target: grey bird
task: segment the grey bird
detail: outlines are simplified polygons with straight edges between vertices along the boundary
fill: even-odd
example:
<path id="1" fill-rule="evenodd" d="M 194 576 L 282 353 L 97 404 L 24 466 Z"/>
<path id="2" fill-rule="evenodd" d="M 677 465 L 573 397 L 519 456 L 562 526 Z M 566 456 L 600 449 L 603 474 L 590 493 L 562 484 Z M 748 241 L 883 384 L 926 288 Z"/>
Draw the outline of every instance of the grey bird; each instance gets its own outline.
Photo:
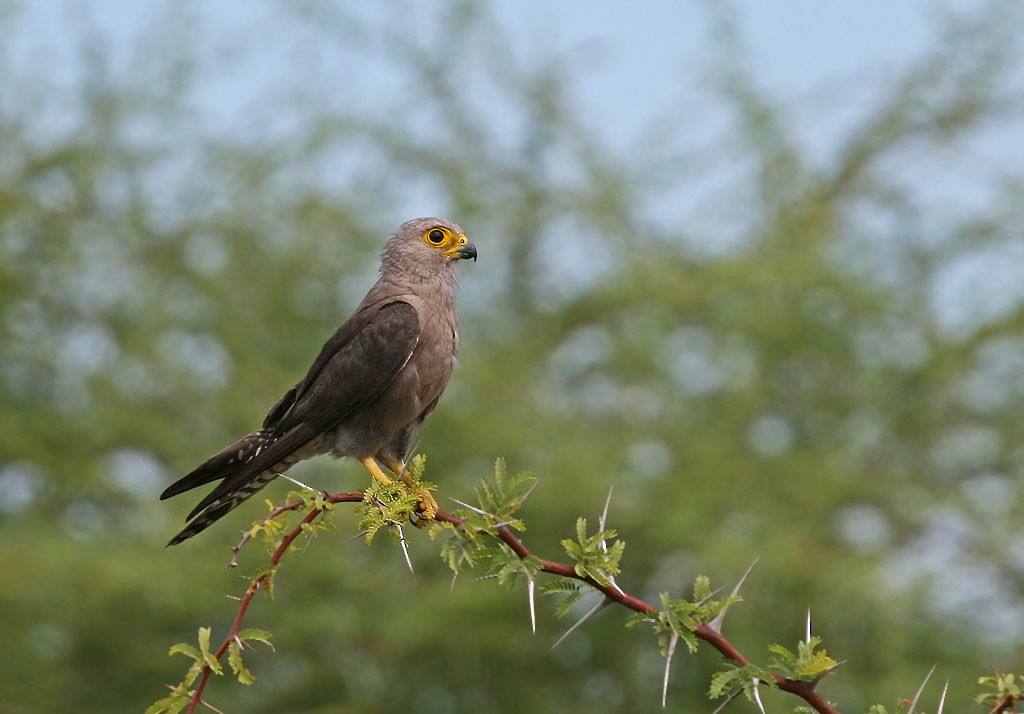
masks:
<path id="1" fill-rule="evenodd" d="M 350 317 L 327 341 L 305 376 L 270 409 L 261 427 L 219 452 L 162 492 L 161 500 L 214 481 L 222 481 L 187 515 L 187 526 L 167 544 L 173 546 L 201 532 L 298 462 L 321 454 L 356 457 L 379 483 L 391 483 L 382 465 L 409 482 L 404 464 L 425 420 L 436 407 L 456 363 L 459 339 L 456 309 L 458 260 L 477 258 L 477 250 L 457 224 L 438 218 L 419 218 L 404 223 L 389 237 L 382 251 L 379 278 Z M 418 516 L 426 521 L 435 517 L 437 506 L 429 492 L 422 491 Z"/>

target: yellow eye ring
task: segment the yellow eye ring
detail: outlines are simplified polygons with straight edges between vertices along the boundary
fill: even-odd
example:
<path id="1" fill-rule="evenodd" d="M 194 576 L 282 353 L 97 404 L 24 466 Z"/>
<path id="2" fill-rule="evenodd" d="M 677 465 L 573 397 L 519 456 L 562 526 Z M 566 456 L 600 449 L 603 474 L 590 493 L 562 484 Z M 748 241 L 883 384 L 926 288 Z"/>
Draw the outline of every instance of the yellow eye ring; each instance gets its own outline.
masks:
<path id="1" fill-rule="evenodd" d="M 439 246 L 444 243 L 447 237 L 447 231 L 441 228 L 433 228 L 425 233 L 424 236 L 425 241 L 434 246 Z"/>

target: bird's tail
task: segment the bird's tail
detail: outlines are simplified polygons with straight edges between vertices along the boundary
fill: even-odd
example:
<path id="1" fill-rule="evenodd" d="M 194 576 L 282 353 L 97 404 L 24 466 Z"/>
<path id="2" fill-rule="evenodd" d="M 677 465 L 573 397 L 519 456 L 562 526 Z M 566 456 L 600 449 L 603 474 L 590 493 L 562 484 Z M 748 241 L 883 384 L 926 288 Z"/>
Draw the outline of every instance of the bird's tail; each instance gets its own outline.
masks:
<path id="1" fill-rule="evenodd" d="M 221 480 L 221 484 L 203 498 L 187 517 L 188 525 L 169 542 L 168 546 L 177 544 L 201 532 L 268 484 L 277 476 L 281 469 L 271 469 L 254 466 L 265 460 L 258 457 L 278 439 L 269 430 L 263 429 L 251 433 L 214 455 L 194 470 L 168 487 L 159 497 L 163 500 L 214 481 Z"/>

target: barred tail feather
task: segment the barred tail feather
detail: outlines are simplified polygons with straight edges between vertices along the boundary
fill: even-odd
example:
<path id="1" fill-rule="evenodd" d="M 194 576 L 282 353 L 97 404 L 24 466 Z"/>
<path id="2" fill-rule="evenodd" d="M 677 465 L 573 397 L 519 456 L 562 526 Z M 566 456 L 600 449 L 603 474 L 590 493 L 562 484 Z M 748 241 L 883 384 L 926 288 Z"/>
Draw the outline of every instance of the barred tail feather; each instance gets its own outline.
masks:
<path id="1" fill-rule="evenodd" d="M 277 477 L 277 472 L 267 471 L 257 476 L 232 492 L 223 494 L 210 504 L 203 506 L 199 512 L 194 511 L 187 526 L 168 542 L 168 546 L 176 545 L 203 531 L 260 490 Z"/>
<path id="2" fill-rule="evenodd" d="M 316 432 L 306 424 L 298 424 L 283 434 L 264 429 L 251 433 L 209 459 L 192 472 L 167 488 L 160 498 L 164 499 L 216 480 L 222 481 L 201 500 L 187 517 L 188 525 L 167 544 L 175 545 L 204 530 L 261 489 L 298 461 L 316 453 Z"/>
<path id="3" fill-rule="evenodd" d="M 274 440 L 268 430 L 258 430 L 245 436 L 208 459 L 194 470 L 166 488 L 159 498 L 163 500 L 214 481 L 230 478 L 237 473 L 263 449 Z"/>

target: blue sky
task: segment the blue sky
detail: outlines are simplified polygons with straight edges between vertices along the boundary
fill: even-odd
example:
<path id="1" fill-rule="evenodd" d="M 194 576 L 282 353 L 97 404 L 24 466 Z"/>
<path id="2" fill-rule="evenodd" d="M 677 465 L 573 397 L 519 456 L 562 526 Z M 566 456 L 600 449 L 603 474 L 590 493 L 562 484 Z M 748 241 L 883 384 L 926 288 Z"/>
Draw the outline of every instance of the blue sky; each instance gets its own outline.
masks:
<path id="1" fill-rule="evenodd" d="M 85 71 L 80 65 L 82 27 L 105 39 L 113 74 L 145 76 L 147 55 L 174 51 L 161 29 L 170 21 L 185 26 L 202 66 L 200 87 L 189 103 L 198 125 L 219 133 L 269 135 L 288 120 L 288 95 L 293 90 L 322 93 L 324 105 L 353 103 L 372 108 L 386 96 L 403 92 L 402 79 L 377 56 L 367 63 L 339 53 L 309 24 L 295 22 L 277 1 L 205 0 L 179 4 L 125 0 L 26 0 L 14 6 L 15 41 L 1 52 L 18 74 L 39 77 L 41 92 L 50 96 L 49 112 L 39 117 L 37 132 L 62 130 L 72 119 L 53 98 L 74 90 Z M 686 116 L 692 143 L 712 145 L 723 118 L 709 88 L 714 65 L 708 7 L 713 0 L 638 2 L 519 0 L 488 5 L 523 63 L 557 54 L 572 66 L 574 81 L 569 89 L 588 125 L 609 146 L 626 155 L 651 124 L 663 116 Z M 827 159 L 841 144 L 841 137 L 887 87 L 890 79 L 927 49 L 942 15 L 980 6 L 968 0 L 927 0 L 822 2 L 818 0 L 733 1 L 752 81 L 778 100 L 786 120 L 815 158 Z M 920 183 L 921 200 L 941 206 L 944 219 L 969 212 L 973 201 L 991 199 L 990 173 L 1018 173 L 1024 162 L 1024 127 L 1011 117 L 944 154 L 913 156 L 911 179 Z M 952 335 L 979 314 L 1006 312 L 1024 299 L 1019 236 L 1007 236 L 1008 250 L 973 255 L 945 269 L 932 295 L 939 316 Z M 461 42 L 433 3 L 407 1 L 373 5 L 335 2 L 307 3 L 399 24 L 399 35 L 432 37 L 442 51 Z M 696 181 L 669 201 L 700 217 L 701 183 Z M 704 213 L 717 240 L 728 246 L 730 212 Z M 432 196 L 415 196 L 395 211 L 409 215 L 426 212 Z M 651 214 L 667 210 L 652 200 Z M 0 92 L 0 102 L 18 100 Z"/>

